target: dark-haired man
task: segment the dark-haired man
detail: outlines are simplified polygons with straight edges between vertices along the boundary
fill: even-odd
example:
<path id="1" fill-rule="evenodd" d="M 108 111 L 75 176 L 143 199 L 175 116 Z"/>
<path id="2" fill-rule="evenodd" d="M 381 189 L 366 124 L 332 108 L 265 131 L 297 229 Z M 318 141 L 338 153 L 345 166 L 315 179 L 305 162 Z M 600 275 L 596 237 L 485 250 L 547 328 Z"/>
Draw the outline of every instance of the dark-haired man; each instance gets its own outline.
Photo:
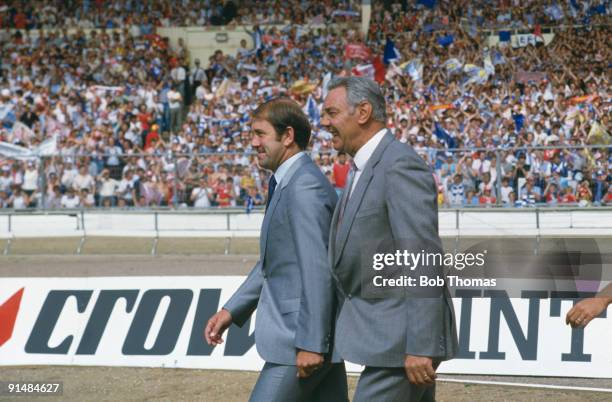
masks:
<path id="1" fill-rule="evenodd" d="M 274 99 L 261 105 L 254 111 L 252 125 L 252 146 L 257 153 L 259 165 L 274 172 L 270 179 L 268 199 L 260 239 L 260 259 L 242 285 L 221 310 L 208 321 L 204 335 L 209 344 L 216 345 L 222 342 L 221 335 L 232 323 L 242 326 L 257 307 L 255 341 L 258 352 L 266 362 L 252 393 L 250 401 L 348 401 L 344 364 L 338 359 L 331 361 L 331 344 L 335 301 L 332 282 L 327 260 L 327 246 L 330 221 L 337 199 L 334 189 L 310 158 L 304 152 L 309 142 L 311 129 L 307 118 L 296 103 L 287 99 Z"/>

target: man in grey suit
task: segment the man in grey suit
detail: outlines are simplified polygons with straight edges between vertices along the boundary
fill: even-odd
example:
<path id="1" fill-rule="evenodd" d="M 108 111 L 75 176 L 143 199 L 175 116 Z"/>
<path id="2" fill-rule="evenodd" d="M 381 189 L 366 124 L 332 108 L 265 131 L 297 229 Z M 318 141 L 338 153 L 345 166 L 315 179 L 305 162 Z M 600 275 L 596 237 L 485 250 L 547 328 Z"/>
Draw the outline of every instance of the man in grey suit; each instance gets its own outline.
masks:
<path id="1" fill-rule="evenodd" d="M 344 77 L 331 80 L 323 108 L 321 123 L 333 136 L 332 142 L 336 150 L 348 153 L 353 159 L 348 183 L 334 213 L 330 232 L 329 259 L 339 301 L 335 335 L 335 352 L 348 361 L 365 365 L 356 390 L 354 402 L 435 400 L 435 371 L 440 361 L 452 358 L 457 348 L 453 306 L 447 287 L 441 286 L 425 289 L 391 289 L 387 292 L 372 288 L 373 270 L 371 251 L 382 245 L 398 250 L 399 245 L 411 252 L 443 252 L 438 233 L 436 191 L 432 172 L 411 147 L 396 140 L 386 128 L 386 108 L 384 98 L 376 82 L 360 77 Z M 417 267 L 414 272 L 435 278 L 432 273 L 443 274 L 441 263 L 436 267 Z"/>
<path id="2" fill-rule="evenodd" d="M 252 132 L 252 145 L 258 156 L 260 166 L 274 172 L 270 179 L 268 202 L 260 236 L 260 259 L 244 282 L 223 308 L 208 321 L 204 335 L 210 345 L 220 344 L 223 331 L 233 323 L 242 327 L 256 308 L 255 341 L 258 352 L 266 362 L 251 395 L 250 401 L 348 401 L 345 365 L 339 358 L 331 359 L 335 300 L 334 289 L 328 265 L 327 250 L 330 222 L 337 199 L 334 189 L 309 156 L 304 153 L 310 138 L 310 125 L 307 118 L 296 103 L 288 99 L 274 99 L 259 106 L 253 113 Z"/>

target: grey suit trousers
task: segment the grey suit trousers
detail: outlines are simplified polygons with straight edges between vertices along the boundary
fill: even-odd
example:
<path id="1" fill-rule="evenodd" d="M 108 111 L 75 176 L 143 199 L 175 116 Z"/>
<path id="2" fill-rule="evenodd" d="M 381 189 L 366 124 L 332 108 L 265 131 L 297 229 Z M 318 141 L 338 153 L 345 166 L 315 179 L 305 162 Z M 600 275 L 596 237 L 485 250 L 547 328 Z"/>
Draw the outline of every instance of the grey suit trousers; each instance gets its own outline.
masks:
<path id="1" fill-rule="evenodd" d="M 344 363 L 334 363 L 326 362 L 322 368 L 314 372 L 310 377 L 303 379 L 297 378 L 297 367 L 293 365 L 283 365 L 271 363 L 265 363 L 248 402 L 348 402 L 347 382 Z"/>
<path id="2" fill-rule="evenodd" d="M 353 402 L 435 402 L 435 384 L 430 386 L 417 386 L 409 382 L 404 368 L 371 367 L 367 366 L 362 373 L 358 382 Z"/>

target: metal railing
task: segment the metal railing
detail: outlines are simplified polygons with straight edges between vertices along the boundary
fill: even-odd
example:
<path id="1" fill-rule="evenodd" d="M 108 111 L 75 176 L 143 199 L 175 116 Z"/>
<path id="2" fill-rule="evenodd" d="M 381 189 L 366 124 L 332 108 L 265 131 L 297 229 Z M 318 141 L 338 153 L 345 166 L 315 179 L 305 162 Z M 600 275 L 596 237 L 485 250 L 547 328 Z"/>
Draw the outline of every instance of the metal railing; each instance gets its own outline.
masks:
<path id="1" fill-rule="evenodd" d="M 258 238 L 263 215 L 261 209 L 249 215 L 240 209 L 210 210 L 94 210 L 77 209 L 53 211 L 0 211 L 0 237 L 6 240 L 3 255 L 10 255 L 12 242 L 17 239 L 71 237 L 80 239 L 74 254 L 81 254 L 87 239 L 99 237 L 114 237 L 121 238 L 138 237 L 151 239 L 150 255 L 156 255 L 159 241 L 163 238 L 203 238 L 224 239 L 224 254 L 230 254 L 233 238 Z M 536 208 L 529 209 L 454 208 L 439 211 L 439 224 L 441 237 L 455 242 L 456 248 L 461 238 L 486 237 L 533 237 L 536 245 L 544 237 L 580 237 L 584 236 L 612 238 L 612 207 L 588 208 Z"/>

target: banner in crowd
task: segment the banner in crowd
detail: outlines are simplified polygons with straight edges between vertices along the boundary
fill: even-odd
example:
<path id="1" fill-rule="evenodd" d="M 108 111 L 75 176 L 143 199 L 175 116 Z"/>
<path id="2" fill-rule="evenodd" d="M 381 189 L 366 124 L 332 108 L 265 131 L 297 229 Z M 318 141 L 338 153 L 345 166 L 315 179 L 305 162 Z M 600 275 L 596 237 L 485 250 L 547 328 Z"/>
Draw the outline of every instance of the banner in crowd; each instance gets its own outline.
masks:
<path id="1" fill-rule="evenodd" d="M 546 73 L 542 72 L 534 72 L 522 71 L 518 71 L 515 75 L 515 81 L 526 84 L 530 82 L 538 83 L 543 80 L 547 79 Z"/>
<path id="2" fill-rule="evenodd" d="M 511 44 L 512 48 L 525 47 L 529 45 L 536 46 L 537 43 L 544 43 L 543 37 L 532 34 L 518 34 L 511 36 Z"/>
<path id="3" fill-rule="evenodd" d="M 172 367 L 247 370 L 259 370 L 263 364 L 254 347 L 254 316 L 241 328 L 233 326 L 227 331 L 225 344 L 213 349 L 203 340 L 203 330 L 209 317 L 217 311 L 236 290 L 245 277 L 239 276 L 166 276 L 160 277 L 42 278 L 3 278 L 0 290 L 0 365 L 82 365 Z M 521 299 L 499 298 L 483 298 L 472 295 L 467 298 L 454 299 L 460 348 L 457 358 L 441 365 L 439 372 L 499 375 L 523 375 L 612 378 L 612 350 L 609 343 L 612 326 L 611 317 L 594 319 L 585 330 L 573 330 L 565 324 L 565 315 L 571 306 L 571 300 L 544 299 L 539 296 L 526 295 Z M 359 371 L 362 367 L 347 363 L 348 371 Z"/>
<path id="4" fill-rule="evenodd" d="M 371 57 L 371 51 L 364 44 L 354 43 L 350 43 L 346 45 L 344 59 L 360 59 L 369 61 Z"/>

